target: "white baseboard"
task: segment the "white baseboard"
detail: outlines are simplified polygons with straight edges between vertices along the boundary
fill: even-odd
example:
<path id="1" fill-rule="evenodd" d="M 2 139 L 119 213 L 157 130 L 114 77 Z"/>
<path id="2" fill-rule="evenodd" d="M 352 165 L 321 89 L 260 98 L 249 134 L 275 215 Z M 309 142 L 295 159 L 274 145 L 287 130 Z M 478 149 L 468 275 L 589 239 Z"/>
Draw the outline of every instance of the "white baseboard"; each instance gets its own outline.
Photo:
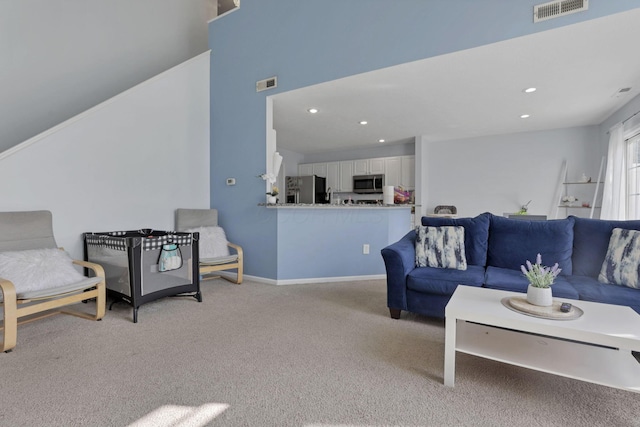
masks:
<path id="1" fill-rule="evenodd" d="M 342 282 L 370 280 L 378 280 L 387 278 L 385 274 L 380 274 L 378 275 L 354 276 L 328 277 L 310 278 L 292 279 L 280 280 L 248 275 L 243 275 L 243 278 L 255 282 L 273 285 L 289 285 L 306 284 L 319 283 Z M 235 278 L 235 273 L 219 271 L 221 272 L 216 272 L 221 276 Z"/>

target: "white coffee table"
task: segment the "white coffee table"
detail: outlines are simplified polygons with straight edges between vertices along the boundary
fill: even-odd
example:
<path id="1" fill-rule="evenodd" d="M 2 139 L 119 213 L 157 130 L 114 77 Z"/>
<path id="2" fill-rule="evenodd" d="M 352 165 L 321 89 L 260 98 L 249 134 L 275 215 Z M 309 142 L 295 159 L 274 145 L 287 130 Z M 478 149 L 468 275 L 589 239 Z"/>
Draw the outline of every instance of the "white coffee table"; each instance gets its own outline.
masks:
<path id="1" fill-rule="evenodd" d="M 445 309 L 446 324 L 444 374 L 444 384 L 453 387 L 455 378 L 455 362 L 456 352 L 460 352 L 558 375 L 640 393 L 640 364 L 630 351 L 640 351 L 640 315 L 629 307 L 566 299 L 560 299 L 581 308 L 585 313 L 575 320 L 551 320 L 534 317 L 514 311 L 502 305 L 501 299 L 524 294 L 459 285 Z"/>

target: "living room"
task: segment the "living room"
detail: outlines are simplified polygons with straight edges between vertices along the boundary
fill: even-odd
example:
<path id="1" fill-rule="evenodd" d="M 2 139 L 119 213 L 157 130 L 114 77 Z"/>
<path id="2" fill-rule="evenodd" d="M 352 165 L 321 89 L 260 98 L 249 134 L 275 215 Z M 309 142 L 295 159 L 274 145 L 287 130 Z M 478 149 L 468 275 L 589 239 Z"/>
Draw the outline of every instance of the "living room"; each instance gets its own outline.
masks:
<path id="1" fill-rule="evenodd" d="M 206 64 L 209 74 L 202 77 L 204 66 L 187 75 L 171 102 L 180 102 L 179 92 L 207 92 L 210 98 L 197 100 L 198 123 L 211 128 L 182 137 L 177 147 L 159 131 L 150 134 L 132 132 L 133 127 L 108 137 L 79 135 L 71 146 L 63 140 L 48 149 L 37 143 L 0 158 L 0 178 L 4 182 L 2 210 L 54 209 L 54 222 L 61 245 L 81 258 L 81 232 L 144 228 L 171 229 L 175 207 L 216 207 L 228 235 L 245 247 L 246 275 L 257 283 L 277 280 L 283 273 L 278 270 L 278 215 L 256 205 L 264 201 L 265 183 L 257 177 L 268 165 L 265 94 L 255 93 L 255 82 L 277 74 L 279 93 L 378 69 L 511 39 L 624 12 L 634 13 L 640 6 L 637 1 L 592 2 L 588 11 L 533 25 L 530 14 L 534 2 L 465 2 L 464 7 L 451 7 L 450 2 L 390 2 L 364 0 L 343 3 L 339 12 L 320 2 L 243 0 L 239 9 L 206 25 L 195 24 L 200 2 L 166 2 L 166 11 L 158 16 L 158 26 L 175 24 L 168 16 L 179 12 L 188 23 L 153 43 L 154 50 L 140 48 L 152 33 L 158 38 L 166 30 L 146 26 L 129 41 L 118 39 L 100 46 L 110 53 L 128 45 L 140 49 L 130 56 L 104 58 L 98 53 L 79 49 L 75 55 L 89 57 L 96 66 L 81 75 L 86 98 L 91 94 L 89 81 L 107 79 L 120 88 L 110 93 L 96 82 L 98 98 L 49 123 L 44 118 L 84 95 L 65 100 L 65 87 L 71 91 L 74 82 L 64 79 L 78 66 L 73 55 L 64 57 L 68 67 L 44 77 L 30 93 L 30 79 L 20 80 L 18 48 L 3 46 L 15 66 L 3 81 L 3 90 L 15 83 L 24 92 L 1 97 L 3 111 L 20 111 L 21 115 L 3 123 L 4 139 L 19 145 L 132 86 L 188 60 Z M 452 142 L 426 141 L 422 146 L 425 159 L 422 165 L 425 181 L 439 184 L 429 188 L 429 205 L 454 198 L 464 216 L 491 210 L 499 214 L 515 210 L 531 199 L 531 213 L 547 212 L 563 159 L 570 159 L 573 172 L 596 176 L 601 157 L 606 154 L 608 127 L 640 110 L 638 95 L 599 124 L 464 139 Z M 76 12 L 32 9 L 16 18 L 14 6 L 1 5 L 15 23 L 40 14 L 61 19 L 42 19 L 18 34 L 26 40 L 22 46 L 13 32 L 8 39 L 35 55 L 39 37 L 56 54 L 94 32 L 95 26 L 55 39 L 62 23 L 78 23 Z M 369 306 L 367 289 L 354 284 L 353 297 L 345 306 L 384 317 L 373 325 L 393 331 L 384 336 L 392 342 L 404 328 L 410 329 L 400 345 L 420 337 L 423 327 L 434 340 L 418 349 L 441 358 L 441 326 L 421 318 L 410 319 L 411 326 L 389 324 L 381 292 L 371 292 L 375 302 L 382 301 L 381 311 Z M 606 414 L 621 413 L 618 424 L 628 424 L 632 414 L 614 401 L 633 402 L 627 395 L 576 386 L 564 380 L 562 388 L 567 394 L 577 390 L 595 405 L 606 395 Z M 356 425 L 395 425 L 391 418 L 357 415 L 360 408 L 341 420 Z M 131 21 L 145 22 L 157 5 L 147 2 L 147 8 L 125 9 Z M 29 128 L 22 95 L 39 109 L 41 121 Z M 416 374 L 415 362 L 423 358 L 411 349 L 399 365 L 401 371 Z M 138 57 L 155 65 L 155 71 L 130 76 Z M 431 425 L 443 419 L 404 418 L 396 422 L 405 425 Z M 280 300 L 254 283 L 247 288 L 276 305 Z M 216 283 L 214 289 L 227 296 L 220 301 L 233 304 L 232 289 Z M 84 11 L 83 19 L 94 19 L 106 29 L 110 24 L 94 17 L 100 10 Z M 478 373 L 479 379 L 494 382 L 490 374 L 502 375 L 499 366 L 487 373 Z M 507 425 L 510 420 L 483 418 L 484 425 Z M 422 381 L 439 382 L 438 374 L 419 372 Z M 566 420 L 564 424 L 587 422 L 597 415 L 589 411 L 589 417 Z M 382 360 L 399 356 L 391 351 L 381 350 L 375 354 Z M 163 187 L 162 176 L 167 171 L 176 181 Z M 111 62 L 108 73 L 95 72 L 104 61 Z M 242 325 L 268 335 L 252 321 Z M 128 355 L 134 358 L 136 343 L 132 338 Z M 286 335 L 288 326 L 277 323 L 273 326 Z M 50 424 L 65 425 L 63 413 Z M 355 254 L 344 254 L 348 262 L 359 262 Z M 354 394 L 366 395 L 368 390 L 354 386 Z M 340 420 L 326 416 L 324 423 L 340 424 Z M 132 109 L 132 122 L 145 116 Z M 505 387 L 494 399 L 509 398 Z M 230 318 L 234 311 L 214 306 Z M 554 406 L 552 398 L 533 401 Z M 278 342 L 296 348 L 295 339 Z M 236 178 L 236 186 L 226 186 L 228 177 Z M 560 419 L 564 413 L 558 404 L 554 412 Z M 257 331 L 248 336 L 263 343 Z M 294 373 L 304 372 L 298 359 Z M 554 167 L 545 168 L 549 157 L 553 157 Z M 358 335 L 344 335 L 339 338 L 356 340 Z M 155 117 L 146 117 L 143 123 L 155 123 Z M 184 112 L 194 105 L 178 104 Z M 221 321 L 212 314 L 205 322 Z M 108 391 L 114 395 L 119 391 L 111 384 Z M 410 387 L 415 394 L 422 391 L 415 384 Z M 443 392 L 451 396 L 463 387 Z M 470 184 L 464 193 L 459 191 L 465 182 Z M 152 334 L 151 325 L 139 330 Z M 52 91 L 35 96 L 50 85 Z M 112 23 L 120 16 L 111 10 Z M 214 291 L 204 301 L 217 299 Z M 455 155 L 465 151 L 462 163 Z M 526 381 L 541 381 L 533 374 Z M 328 265 L 325 279 L 333 276 Z M 469 417 L 458 420 L 471 425 Z M 171 309 L 163 303 L 157 310 Z M 208 110 L 202 119 L 203 103 Z M 307 300 L 303 306 L 314 311 Z M 241 316 L 253 315 L 240 309 Z M 261 350 L 242 347 L 248 352 Z M 166 51 L 156 45 L 167 44 Z M 53 323 L 61 328 L 68 323 Z"/>
<path id="2" fill-rule="evenodd" d="M 266 76 L 279 75 L 277 93 L 304 87 L 367 71 L 559 27 L 635 8 L 635 3 L 593 4 L 589 10 L 533 25 L 529 11 L 533 5 L 512 5 L 514 11 L 503 18 L 504 8 L 489 20 L 491 30 L 473 18 L 474 10 L 467 4 L 464 15 L 441 4 L 418 7 L 413 14 L 397 9 L 384 15 L 385 6 L 368 4 L 363 10 L 352 4 L 353 14 L 364 13 L 372 24 L 363 26 L 363 37 L 371 37 L 371 44 L 345 43 L 351 31 L 343 15 L 336 16 L 319 5 L 298 6 L 279 1 L 269 13 L 267 3 L 247 4 L 210 23 L 208 44 L 216 53 L 211 62 L 210 134 L 182 143 L 194 146 L 190 155 L 160 137 L 161 129 L 146 139 L 124 132 L 99 142 L 83 139 L 82 144 L 109 145 L 113 158 L 120 157 L 118 179 L 101 181 L 99 187 L 70 170 L 53 167 L 41 149 L 21 150 L 23 158 L 14 166 L 18 171 L 30 166 L 44 175 L 31 175 L 31 182 L 8 187 L 4 202 L 6 210 L 30 209 L 52 204 L 71 207 L 70 212 L 76 212 L 61 225 L 64 246 L 79 255 L 82 231 L 148 227 L 164 229 L 172 226 L 172 209 L 163 209 L 164 201 L 177 198 L 172 206 L 215 207 L 220 210 L 220 221 L 234 241 L 246 242 L 258 233 L 262 238 L 246 250 L 246 275 L 269 281 L 278 280 L 278 215 L 256 206 L 264 200 L 264 182 L 255 176 L 265 172 L 268 162 L 265 147 L 265 98 L 272 92 L 256 93 L 253 84 Z M 500 214 L 514 211 L 531 199 L 530 213 L 548 214 L 563 160 L 569 160 L 572 173 L 596 177 L 601 158 L 606 152 L 608 126 L 637 112 L 640 99 L 636 96 L 602 123 L 594 125 L 498 135 L 449 141 L 417 141 L 416 147 L 422 147 L 422 171 L 429 199 L 422 203 L 424 211 L 438 204 L 456 203 L 464 216 L 488 211 Z M 90 91 L 91 101 L 75 88 L 67 104 L 59 108 L 47 92 L 35 91 L 29 98 L 15 94 L 3 99 L 9 112 L 2 127 L 7 148 L 44 132 L 50 127 L 69 118 L 107 97 L 108 89 L 116 96 L 133 78 L 125 74 L 114 88 L 120 65 L 109 71 L 109 85 Z M 153 61 L 137 77 L 140 82 L 207 50 L 207 27 L 198 27 L 193 18 L 200 10 L 195 9 L 165 19 L 172 32 L 162 32 L 160 23 L 144 29 L 146 33 L 155 31 L 165 61 Z M 196 192 L 163 191 L 153 174 L 140 173 L 137 157 L 117 154 L 135 149 L 135 155 L 147 158 L 161 140 L 168 155 L 155 161 L 169 170 L 176 155 L 186 163 L 201 165 L 188 168 L 190 175 L 174 173 L 175 188 L 190 186 Z M 299 45 L 300 37 L 289 37 L 277 20 L 288 13 L 303 16 L 325 16 L 322 21 L 336 28 L 328 35 L 308 39 L 308 50 Z M 453 30 L 444 25 L 418 25 L 416 20 L 434 20 L 433 16 L 448 16 L 465 30 L 445 44 L 422 44 L 400 43 L 406 39 L 444 39 Z M 65 197 L 53 197 L 67 183 L 87 182 L 83 194 L 97 188 L 101 210 L 92 213 L 86 198 L 75 199 L 71 189 Z M 15 63 L 11 70 L 23 91 L 50 84 L 45 73 L 21 82 L 19 69 Z M 66 76 L 76 60 L 69 49 L 63 63 L 55 63 L 56 75 Z M 98 72 L 93 63 L 85 58 L 80 71 L 73 69 L 73 81 L 94 82 L 81 74 L 83 69 Z M 48 62 L 55 59 L 55 25 L 48 38 Z M 145 37 L 130 30 L 131 45 L 143 51 Z M 11 155 L 3 160 L 6 182 L 12 181 Z M 244 31 L 238 20 L 256 20 L 255 33 Z M 363 262 L 361 251 L 342 255 L 352 264 Z M 401 35 L 373 29 L 389 27 L 392 18 L 398 23 L 390 28 L 403 28 Z M 96 159 L 73 153 L 74 163 L 87 165 Z M 15 116 L 31 109 L 38 120 L 26 121 Z M 151 192 L 158 196 L 142 204 L 138 195 Z M 117 58 L 118 50 L 111 46 L 113 61 L 128 61 L 127 55 Z M 317 64 L 318 49 L 326 53 L 319 56 L 336 59 Z M 92 37 L 101 42 L 103 50 L 111 47 L 100 34 Z M 123 199 L 131 202 L 127 212 L 120 210 Z M 469 156 L 456 157 L 460 147 L 470 152 Z M 236 177 L 236 186 L 225 185 L 228 177 Z M 234 69 L 240 65 L 236 52 L 243 52 L 241 71 Z M 240 117 L 252 118 L 241 126 L 235 126 Z M 25 99 L 37 99 L 37 106 L 25 105 Z M 45 180 L 57 190 L 39 188 Z M 71 43 L 73 35 L 64 33 L 64 43 Z M 538 167 L 542 155 L 545 162 L 544 174 Z M 69 19 L 69 29 L 74 21 L 61 12 L 60 20 Z M 291 32 L 298 32 L 298 25 L 291 21 Z M 37 21 L 43 30 L 53 24 Z M 203 148 L 204 140 L 210 138 L 212 146 Z M 268 27 L 281 27 L 279 32 L 269 32 Z M 114 31 L 105 23 L 102 32 Z M 495 19 L 505 19 L 505 25 L 496 24 Z M 516 13 L 522 25 L 512 22 Z M 153 155 L 158 157 L 164 152 L 156 149 Z M 261 40 L 250 44 L 249 36 Z M 179 50 L 187 42 L 188 52 Z M 532 143 L 541 149 L 531 150 Z M 371 274 L 382 274 L 381 268 Z M 201 161 L 210 156 L 211 162 Z"/>

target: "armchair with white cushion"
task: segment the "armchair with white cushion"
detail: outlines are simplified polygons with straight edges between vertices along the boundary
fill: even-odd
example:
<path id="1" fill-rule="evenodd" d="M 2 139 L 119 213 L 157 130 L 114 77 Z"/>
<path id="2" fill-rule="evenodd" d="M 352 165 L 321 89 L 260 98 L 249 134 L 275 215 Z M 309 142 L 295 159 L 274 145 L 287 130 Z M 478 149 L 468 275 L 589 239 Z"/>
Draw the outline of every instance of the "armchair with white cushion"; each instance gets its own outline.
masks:
<path id="1" fill-rule="evenodd" d="M 0 351 L 9 352 L 17 345 L 17 325 L 57 313 L 65 313 L 93 320 L 100 320 L 105 316 L 106 293 L 105 275 L 102 267 L 97 264 L 73 259 L 63 250 L 57 247 L 53 234 L 52 215 L 50 211 L 27 211 L 23 212 L 0 212 L 0 282 L 2 317 L 2 341 Z M 86 313 L 87 309 L 79 310 L 55 310 L 64 306 L 95 299 L 95 314 Z M 92 277 L 85 277 L 73 264 L 93 272 Z"/>
<path id="2" fill-rule="evenodd" d="M 176 210 L 175 219 L 177 231 L 186 232 L 199 232 L 199 270 L 203 280 L 209 279 L 212 272 L 237 269 L 236 280 L 226 275 L 220 276 L 236 284 L 241 284 L 243 279 L 243 250 L 239 245 L 228 242 L 224 231 L 218 224 L 218 213 L 216 209 L 187 209 L 181 208 Z"/>

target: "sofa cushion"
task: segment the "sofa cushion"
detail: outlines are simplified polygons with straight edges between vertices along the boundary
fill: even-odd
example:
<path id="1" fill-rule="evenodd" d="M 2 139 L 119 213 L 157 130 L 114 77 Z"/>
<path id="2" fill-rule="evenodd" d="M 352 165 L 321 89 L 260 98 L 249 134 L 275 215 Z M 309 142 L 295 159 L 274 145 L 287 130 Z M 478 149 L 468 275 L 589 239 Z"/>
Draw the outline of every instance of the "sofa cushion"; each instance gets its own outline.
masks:
<path id="1" fill-rule="evenodd" d="M 600 283 L 597 279 L 589 276 L 584 276 L 575 275 L 567 277 L 567 279 L 579 294 L 579 299 L 587 301 L 629 306 L 640 314 L 640 290 L 611 284 Z"/>
<path id="2" fill-rule="evenodd" d="M 572 275 L 573 226 L 575 220 L 571 218 L 559 220 L 531 221 L 509 219 L 491 214 L 487 256 L 487 265 L 520 271 L 520 267 L 528 260 L 535 260 L 539 252 L 546 265 L 551 266 L 557 262 L 562 270 L 560 275 Z"/>
<path id="3" fill-rule="evenodd" d="M 638 281 L 638 272 L 640 265 L 640 231 L 617 228 L 613 228 L 608 248 L 598 279 L 600 282 L 605 283 L 619 285 L 637 289 L 640 288 Z"/>
<path id="4" fill-rule="evenodd" d="M 416 267 L 451 268 L 461 270 L 466 270 L 467 266 L 465 254 L 464 239 L 464 228 L 460 226 L 443 226 L 439 227 L 419 226 L 416 229 L 417 234 L 415 246 L 416 258 Z"/>
<path id="5" fill-rule="evenodd" d="M 441 295 L 452 295 L 458 284 L 474 286 L 478 287 L 482 285 L 484 277 L 484 267 L 469 265 L 466 270 L 445 269 L 428 267 L 417 268 L 411 271 L 407 277 L 407 288 L 411 290 L 426 293 Z"/>
<path id="6" fill-rule="evenodd" d="M 581 276 L 589 276 L 593 278 L 597 278 L 600 272 L 608 247 L 613 228 L 619 228 L 635 230 L 640 230 L 640 220 L 622 221 L 593 219 L 574 217 L 569 217 L 574 219 L 574 239 L 572 260 L 573 274 Z"/>
<path id="7" fill-rule="evenodd" d="M 464 243 L 467 265 L 486 266 L 488 236 L 490 217 L 490 213 L 484 213 L 472 218 L 427 217 L 429 216 L 422 217 L 422 226 L 461 226 L 465 229 L 464 236 Z"/>
<path id="8" fill-rule="evenodd" d="M 489 266 L 485 271 L 484 287 L 492 289 L 526 293 L 529 284 L 528 280 L 521 271 Z M 551 287 L 553 298 L 565 298 L 578 299 L 579 295 L 575 288 L 569 282 L 565 276 L 558 276 Z"/>

